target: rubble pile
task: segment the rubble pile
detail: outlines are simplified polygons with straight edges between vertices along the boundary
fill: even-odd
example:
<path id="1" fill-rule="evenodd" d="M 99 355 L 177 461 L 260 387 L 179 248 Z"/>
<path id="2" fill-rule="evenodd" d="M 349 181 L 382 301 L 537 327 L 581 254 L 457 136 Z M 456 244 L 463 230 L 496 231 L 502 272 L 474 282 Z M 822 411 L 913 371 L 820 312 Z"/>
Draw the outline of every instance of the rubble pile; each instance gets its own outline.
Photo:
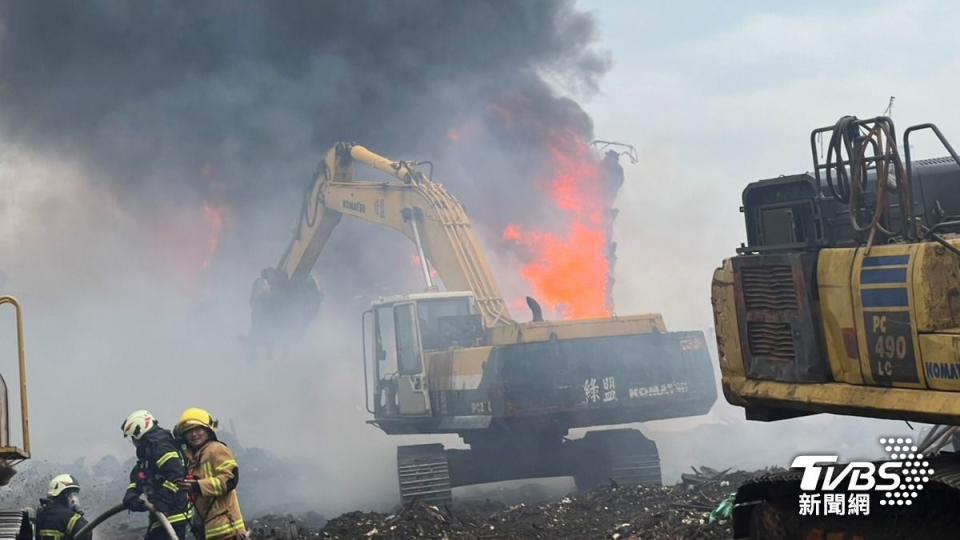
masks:
<path id="1" fill-rule="evenodd" d="M 290 515 L 268 514 L 253 520 L 245 521 L 248 529 L 248 537 L 252 539 L 291 540 L 303 538 L 320 538 L 319 529 L 325 525 L 326 521 L 323 516 L 315 512 L 310 512 L 300 519 Z"/>
<path id="2" fill-rule="evenodd" d="M 542 484 L 532 484 L 496 491 L 495 500 L 461 498 L 452 505 L 439 507 L 417 501 L 390 514 L 371 512 L 349 512 L 328 521 L 315 511 L 300 514 L 276 513 L 272 507 L 281 505 L 281 499 L 265 505 L 251 495 L 248 515 L 262 517 L 247 520 L 250 540 L 351 539 L 403 539 L 407 538 L 468 539 L 513 538 L 700 539 L 731 538 L 729 521 L 730 496 L 738 486 L 757 475 L 769 472 L 722 471 L 701 467 L 681 476 L 681 482 L 672 486 L 620 486 L 612 482 L 581 494 L 548 496 Z M 70 465 L 36 461 L 22 466 L 10 486 L 0 489 L 0 503 L 9 508 L 35 507 L 50 478 L 63 470 L 76 475 L 82 486 L 81 501 L 90 518 L 118 502 L 128 482 L 128 472 L 134 461 L 130 456 L 123 462 L 108 455 L 90 467 L 79 461 Z M 113 540 L 142 537 L 146 520 L 143 514 L 123 513 L 98 528 L 98 538 Z M 288 471 L 275 460 L 249 453 L 243 454 L 252 476 L 271 476 L 289 481 Z M 246 482 L 247 490 L 261 485 L 274 494 L 274 484 Z"/>
<path id="3" fill-rule="evenodd" d="M 441 538 L 453 536 L 460 530 L 473 528 L 472 524 L 460 522 L 457 515 L 446 509 L 419 502 L 415 502 L 395 514 L 385 515 L 373 513 L 351 512 L 329 521 L 320 534 L 320 538 L 353 538 L 358 529 L 365 529 L 364 536 L 370 538 Z"/>
<path id="4" fill-rule="evenodd" d="M 470 504 L 441 507 L 415 502 L 394 514 L 351 512 L 332 519 L 320 531 L 300 531 L 299 536 L 276 536 L 271 538 L 319 538 L 336 539 L 359 538 L 384 539 L 419 538 L 478 539 L 495 538 L 604 538 L 621 540 L 642 538 L 695 539 L 731 538 L 730 523 L 724 519 L 711 519 L 710 514 L 730 496 L 740 484 L 755 476 L 766 472 L 719 471 L 704 467 L 683 475 L 680 483 L 670 487 L 605 485 L 584 493 L 534 505 L 521 504 L 497 507 L 496 503 Z"/>
<path id="5" fill-rule="evenodd" d="M 117 457 L 108 455 L 90 464 L 84 458 L 68 464 L 36 459 L 21 464 L 7 486 L 0 487 L 0 509 L 26 509 L 33 515 L 38 507 L 40 498 L 45 496 L 49 480 L 57 474 L 66 473 L 72 474 L 80 484 L 80 505 L 89 521 L 120 502 L 130 481 L 129 474 L 135 463 L 134 451 L 132 446 L 128 454 Z M 291 500 L 297 500 L 302 484 L 297 475 L 303 467 L 294 461 L 281 459 L 267 450 L 242 446 L 232 431 L 223 429 L 218 434 L 233 450 L 241 465 L 243 478 L 238 488 L 243 510 L 248 515 L 267 515 L 259 521 L 261 537 L 267 537 L 271 530 L 277 530 L 276 538 L 298 538 L 301 531 L 319 531 L 326 521 L 318 514 L 309 511 L 297 520 L 292 518 L 269 516 L 279 508 L 291 508 Z M 143 537 L 146 530 L 147 514 L 121 511 L 96 529 L 96 538 L 103 540 L 124 540 Z M 294 521 L 295 527 L 287 526 Z"/>

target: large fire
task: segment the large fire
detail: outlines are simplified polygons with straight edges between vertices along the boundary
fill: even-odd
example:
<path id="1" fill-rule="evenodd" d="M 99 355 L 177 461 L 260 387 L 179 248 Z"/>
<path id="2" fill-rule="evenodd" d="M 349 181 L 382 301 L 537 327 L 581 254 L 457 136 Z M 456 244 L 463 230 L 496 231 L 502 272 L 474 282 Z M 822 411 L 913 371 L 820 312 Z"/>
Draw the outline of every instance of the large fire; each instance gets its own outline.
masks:
<path id="1" fill-rule="evenodd" d="M 201 268 L 205 269 L 209 266 L 218 248 L 223 229 L 226 209 L 206 202 L 203 205 L 203 212 L 204 218 L 209 228 L 207 239 L 207 247 L 206 254 L 201 264 Z"/>
<path id="2" fill-rule="evenodd" d="M 156 232 L 150 237 L 162 258 L 172 263 L 169 269 L 172 276 L 183 285 L 191 287 L 201 284 L 201 278 L 213 263 L 220 246 L 223 234 L 229 225 L 229 213 L 227 207 L 207 200 L 202 200 L 192 204 L 179 206 L 165 210 L 162 215 L 156 217 L 160 222 L 150 229 Z"/>
<path id="3" fill-rule="evenodd" d="M 526 230 L 517 225 L 508 225 L 501 238 L 524 248 L 527 262 L 521 269 L 521 275 L 532 287 L 534 295 L 545 308 L 564 318 L 584 318 L 609 316 L 612 310 L 609 297 L 610 275 L 610 261 L 607 256 L 610 246 L 609 217 L 613 198 L 605 187 L 601 164 L 581 138 L 571 132 L 555 134 L 548 142 L 553 171 L 544 187 L 553 203 L 561 212 L 565 221 L 559 234 L 531 229 Z"/>

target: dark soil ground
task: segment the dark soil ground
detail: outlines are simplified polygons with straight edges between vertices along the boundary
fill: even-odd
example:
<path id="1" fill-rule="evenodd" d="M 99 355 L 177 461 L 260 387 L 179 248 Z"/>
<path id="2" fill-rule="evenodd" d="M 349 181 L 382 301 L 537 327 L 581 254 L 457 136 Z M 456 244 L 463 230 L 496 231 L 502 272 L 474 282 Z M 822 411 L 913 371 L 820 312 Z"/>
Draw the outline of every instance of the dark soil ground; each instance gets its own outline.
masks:
<path id="1" fill-rule="evenodd" d="M 405 539 L 409 538 L 464 539 L 518 538 L 583 539 L 593 538 L 622 539 L 656 538 L 671 539 L 729 539 L 732 535 L 728 520 L 710 520 L 709 513 L 735 491 L 737 485 L 760 473 L 731 472 L 719 473 L 706 468 L 695 474 L 685 475 L 682 482 L 669 487 L 605 485 L 584 493 L 568 496 L 537 504 L 520 504 L 509 506 L 490 501 L 464 503 L 441 507 L 415 502 L 393 514 L 350 512 L 330 520 L 321 528 L 312 527 L 303 521 L 289 517 L 269 516 L 250 522 L 252 538 L 290 539 L 313 538 L 336 539 Z"/>

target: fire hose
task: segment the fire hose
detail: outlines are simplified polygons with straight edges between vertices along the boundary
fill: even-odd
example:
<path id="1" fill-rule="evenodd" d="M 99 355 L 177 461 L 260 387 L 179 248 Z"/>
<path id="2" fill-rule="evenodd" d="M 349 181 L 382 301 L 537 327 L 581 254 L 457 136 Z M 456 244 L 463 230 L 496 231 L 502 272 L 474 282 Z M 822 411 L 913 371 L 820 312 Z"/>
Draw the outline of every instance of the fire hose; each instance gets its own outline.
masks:
<path id="1" fill-rule="evenodd" d="M 98 516 L 75 534 L 74 537 L 78 539 L 90 534 L 99 525 L 111 517 L 125 510 L 125 506 L 121 504 L 113 507 Z M 145 495 L 141 494 L 140 499 L 154 518 L 158 521 L 166 532 L 169 540 L 178 540 L 178 537 L 165 515 L 161 512 L 147 499 Z"/>

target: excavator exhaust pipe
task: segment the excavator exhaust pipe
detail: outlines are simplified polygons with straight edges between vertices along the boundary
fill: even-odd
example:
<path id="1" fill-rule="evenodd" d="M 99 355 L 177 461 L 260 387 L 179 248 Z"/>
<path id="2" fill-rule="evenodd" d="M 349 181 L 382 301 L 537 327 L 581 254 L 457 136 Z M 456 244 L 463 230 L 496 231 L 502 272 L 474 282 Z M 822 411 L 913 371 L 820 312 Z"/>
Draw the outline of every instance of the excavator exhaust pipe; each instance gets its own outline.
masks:
<path id="1" fill-rule="evenodd" d="M 542 309 L 540 305 L 533 297 L 527 296 L 526 301 L 528 306 L 531 310 L 532 314 L 532 322 L 542 322 L 544 321 Z"/>

